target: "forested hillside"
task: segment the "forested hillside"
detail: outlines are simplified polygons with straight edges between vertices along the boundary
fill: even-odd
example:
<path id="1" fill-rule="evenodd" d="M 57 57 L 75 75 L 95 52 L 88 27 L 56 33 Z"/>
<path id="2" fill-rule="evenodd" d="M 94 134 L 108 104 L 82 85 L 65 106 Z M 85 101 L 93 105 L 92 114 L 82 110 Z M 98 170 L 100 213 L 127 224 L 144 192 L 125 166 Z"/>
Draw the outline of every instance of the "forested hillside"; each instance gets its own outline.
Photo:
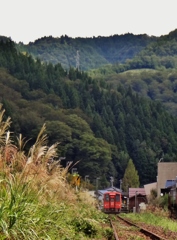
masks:
<path id="1" fill-rule="evenodd" d="M 157 100 L 163 103 L 167 110 L 174 115 L 177 115 L 177 103 L 176 99 L 177 83 L 177 29 L 168 35 L 162 36 L 152 43 L 148 45 L 132 59 L 127 60 L 125 63 L 119 64 L 115 64 L 107 66 L 102 66 L 101 68 L 94 70 L 90 70 L 89 74 L 92 78 L 100 80 L 101 79 L 112 85 L 116 89 L 119 84 L 123 85 L 126 88 L 130 86 L 134 92 L 149 98 L 153 100 Z"/>
<path id="2" fill-rule="evenodd" d="M 69 67 L 76 67 L 81 70 L 86 70 L 91 69 L 98 68 L 104 65 L 109 64 L 120 62 L 120 63 L 125 62 L 126 59 L 131 59 L 145 47 L 150 43 L 156 41 L 157 37 L 150 37 L 146 35 L 134 35 L 129 33 L 122 35 L 115 35 L 108 37 L 79 38 L 72 38 L 66 35 L 59 38 L 54 38 L 51 36 L 42 38 L 30 43 L 27 46 L 22 43 L 18 45 L 21 51 L 27 52 L 40 59 L 45 62 L 49 62 L 55 64 L 60 63 L 64 69 L 69 69 Z"/>
<path id="3" fill-rule="evenodd" d="M 59 38 L 45 37 L 37 40 L 33 43 L 26 45 L 21 44 L 17 46 L 19 49 L 29 53 L 45 62 L 60 63 L 64 69 L 68 70 L 69 67 L 76 67 L 80 70 L 89 70 L 89 76 L 99 81 L 103 80 L 109 83 L 115 90 L 120 83 L 126 88 L 130 86 L 134 92 L 151 99 L 160 101 L 172 115 L 177 115 L 176 93 L 177 85 L 177 30 L 175 30 L 166 35 L 159 37 L 150 37 L 146 35 L 136 35 L 130 34 L 120 35 L 116 35 L 108 37 L 78 38 L 74 39 L 67 36 L 63 36 Z"/>
<path id="4" fill-rule="evenodd" d="M 77 168 L 82 177 L 89 175 L 92 183 L 95 185 L 95 178 L 100 177 L 100 187 L 105 187 L 109 185 L 110 176 L 113 176 L 115 180 L 114 184 L 119 186 L 119 180 L 122 178 L 128 162 L 131 157 L 140 177 L 140 185 L 156 181 L 156 171 L 157 163 L 162 156 L 165 161 L 177 161 L 177 119 L 165 110 L 161 103 L 143 97 L 134 93 L 130 87 L 124 87 L 120 84 L 113 88 L 108 82 L 103 79 L 95 80 L 86 73 L 72 67 L 66 71 L 61 64 L 42 63 L 39 59 L 35 60 L 29 55 L 17 51 L 15 43 L 10 40 L 6 41 L 1 40 L 0 45 L 0 100 L 6 111 L 6 116 L 10 116 L 13 122 L 11 131 L 13 131 L 17 136 L 20 132 L 25 138 L 30 139 L 29 144 L 31 145 L 44 122 L 46 123 L 47 133 L 50 143 L 59 142 L 59 156 L 66 156 L 66 161 L 78 162 Z"/>

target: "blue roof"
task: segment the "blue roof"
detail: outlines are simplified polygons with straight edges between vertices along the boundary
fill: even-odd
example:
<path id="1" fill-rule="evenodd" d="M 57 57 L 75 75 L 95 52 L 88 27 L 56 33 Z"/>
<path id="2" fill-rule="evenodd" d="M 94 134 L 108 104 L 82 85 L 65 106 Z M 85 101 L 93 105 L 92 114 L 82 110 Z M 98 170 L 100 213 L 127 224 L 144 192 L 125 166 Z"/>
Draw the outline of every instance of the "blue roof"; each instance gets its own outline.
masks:
<path id="1" fill-rule="evenodd" d="M 174 186 L 176 184 L 176 180 L 167 180 L 165 186 L 165 188 L 168 188 Z"/>

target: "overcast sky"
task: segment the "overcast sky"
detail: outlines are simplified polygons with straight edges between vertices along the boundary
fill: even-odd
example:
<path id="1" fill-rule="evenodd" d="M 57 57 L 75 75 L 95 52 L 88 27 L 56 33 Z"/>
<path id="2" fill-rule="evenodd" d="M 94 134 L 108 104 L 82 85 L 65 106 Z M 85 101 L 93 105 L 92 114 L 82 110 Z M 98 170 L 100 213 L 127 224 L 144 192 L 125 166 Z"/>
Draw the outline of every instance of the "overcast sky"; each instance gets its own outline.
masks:
<path id="1" fill-rule="evenodd" d="M 46 36 L 60 37 L 62 35 L 67 35 L 74 38 L 77 37 L 110 36 L 116 34 L 120 35 L 125 33 L 144 34 L 158 36 L 165 35 L 177 28 L 177 8 L 176 6 L 177 0 L 96 0 L 0 0 L 0 35 L 4 36 L 11 37 L 13 41 L 27 43 L 32 42 L 39 38 Z"/>

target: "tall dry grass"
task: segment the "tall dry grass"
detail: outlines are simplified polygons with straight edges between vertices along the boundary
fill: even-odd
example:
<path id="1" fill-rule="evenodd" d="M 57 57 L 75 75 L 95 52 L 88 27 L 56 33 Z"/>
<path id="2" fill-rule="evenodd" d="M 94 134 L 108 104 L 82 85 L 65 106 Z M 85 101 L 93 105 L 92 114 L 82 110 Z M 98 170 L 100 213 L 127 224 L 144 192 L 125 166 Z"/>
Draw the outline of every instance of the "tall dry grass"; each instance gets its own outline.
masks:
<path id="1" fill-rule="evenodd" d="M 58 158 L 57 151 L 58 143 L 48 146 L 47 136 L 45 133 L 46 128 L 44 123 L 39 133 L 34 144 L 27 153 L 24 151 L 27 141 L 20 134 L 17 138 L 16 144 L 12 141 L 11 134 L 9 130 L 11 122 L 10 117 L 3 121 L 4 110 L 0 104 L 0 240 L 36 240 L 40 239 L 51 240 L 55 239 L 64 240 L 82 240 L 90 238 L 95 239 L 106 239 L 102 236 L 108 234 L 107 230 L 103 231 L 102 227 L 106 218 L 95 210 L 95 203 L 93 199 L 89 201 L 89 196 L 75 191 L 66 181 L 68 172 L 70 165 L 65 168 L 61 166 L 60 161 L 51 161 Z M 99 221 L 103 222 L 100 225 Z"/>
<path id="2" fill-rule="evenodd" d="M 45 133 L 46 128 L 44 123 L 41 129 L 34 144 L 26 155 L 24 149 L 27 142 L 20 134 L 17 138 L 17 145 L 11 139 L 11 134 L 9 130 L 11 122 L 9 117 L 5 122 L 3 118 L 5 110 L 2 109 L 2 105 L 0 105 L 0 236 L 5 239 L 13 237 L 12 240 L 15 236 L 19 239 L 19 235 L 27 235 L 19 226 L 23 225 L 21 221 L 23 218 L 24 222 L 28 222 L 24 215 L 32 215 L 36 211 L 37 207 L 34 210 L 35 203 L 45 206 L 51 202 L 56 204 L 67 198 L 69 202 L 68 192 L 71 199 L 76 199 L 74 193 L 66 181 L 66 176 L 68 171 L 69 165 L 65 168 L 61 166 L 60 161 L 48 161 L 58 157 L 57 150 L 58 143 L 51 145 L 53 146 L 48 147 L 47 136 Z M 27 234 L 33 239 L 36 234 L 33 227 Z"/>
<path id="3" fill-rule="evenodd" d="M 53 144 L 52 146 L 48 147 L 47 136 L 45 133 L 46 128 L 44 123 L 41 129 L 33 146 L 32 146 L 27 154 L 25 154 L 24 148 L 27 142 L 22 136 L 21 133 L 17 139 L 17 145 L 13 144 L 10 134 L 9 129 L 11 122 L 9 117 L 6 121 L 3 121 L 4 110 L 2 110 L 2 104 L 0 107 L 0 165 L 1 173 L 9 179 L 14 178 L 21 184 L 30 183 L 33 188 L 41 191 L 44 190 L 50 195 L 59 191 L 62 193 L 58 196 L 62 197 L 62 196 L 63 192 L 67 192 L 66 176 L 68 172 L 69 165 L 65 168 L 61 167 L 60 161 L 49 161 L 49 160 L 58 158 L 57 149 L 58 143 Z"/>

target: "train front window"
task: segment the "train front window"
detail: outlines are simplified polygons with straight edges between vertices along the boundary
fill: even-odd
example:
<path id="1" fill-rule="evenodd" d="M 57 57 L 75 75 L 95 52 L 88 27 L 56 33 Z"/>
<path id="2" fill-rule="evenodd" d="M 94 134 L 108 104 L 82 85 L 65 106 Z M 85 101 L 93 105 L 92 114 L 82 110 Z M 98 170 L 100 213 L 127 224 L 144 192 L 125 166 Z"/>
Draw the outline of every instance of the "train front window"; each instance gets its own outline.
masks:
<path id="1" fill-rule="evenodd" d="M 106 194 L 105 197 L 105 201 L 109 202 L 109 194 Z"/>
<path id="2" fill-rule="evenodd" d="M 116 201 L 119 202 L 120 200 L 120 195 L 118 194 L 116 194 Z"/>

